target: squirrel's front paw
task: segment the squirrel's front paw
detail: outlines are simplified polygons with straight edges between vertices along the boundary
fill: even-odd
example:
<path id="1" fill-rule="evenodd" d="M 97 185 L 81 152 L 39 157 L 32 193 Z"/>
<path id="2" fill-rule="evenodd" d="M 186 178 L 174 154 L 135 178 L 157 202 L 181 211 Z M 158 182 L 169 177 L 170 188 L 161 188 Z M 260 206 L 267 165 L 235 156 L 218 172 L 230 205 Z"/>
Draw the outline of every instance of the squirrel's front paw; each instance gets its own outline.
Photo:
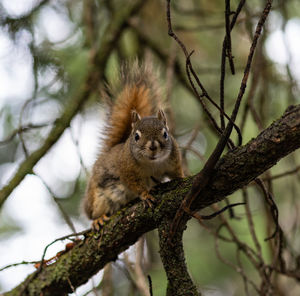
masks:
<path id="1" fill-rule="evenodd" d="M 93 220 L 92 224 L 92 228 L 93 230 L 98 232 L 103 226 L 105 222 L 109 220 L 109 217 L 104 214 L 100 217 L 94 220 Z"/>
<path id="2" fill-rule="evenodd" d="M 147 207 L 153 208 L 153 206 L 156 202 L 156 200 L 152 195 L 147 192 L 143 192 L 141 195 L 141 199 L 142 199 L 144 203 L 144 207 L 146 208 Z"/>

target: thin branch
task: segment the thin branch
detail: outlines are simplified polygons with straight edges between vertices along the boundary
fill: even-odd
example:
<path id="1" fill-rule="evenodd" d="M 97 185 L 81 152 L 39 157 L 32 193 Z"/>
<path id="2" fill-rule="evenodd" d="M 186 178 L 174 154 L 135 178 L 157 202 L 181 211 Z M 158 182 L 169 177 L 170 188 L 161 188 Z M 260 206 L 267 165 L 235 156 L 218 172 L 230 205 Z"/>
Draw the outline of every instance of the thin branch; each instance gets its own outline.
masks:
<path id="1" fill-rule="evenodd" d="M 225 112 L 224 97 L 225 72 L 226 64 L 226 57 L 227 39 L 229 38 L 230 41 L 230 33 L 236 23 L 238 17 L 245 3 L 245 0 L 241 0 L 239 4 L 231 22 L 229 26 L 229 23 L 230 7 L 227 7 L 228 5 L 228 0 L 226 0 L 226 5 L 227 8 L 225 12 L 226 22 L 226 35 L 223 41 L 221 60 L 221 66 L 220 87 L 220 106 L 221 110 Z M 220 114 L 221 127 L 223 131 L 225 129 L 225 125 L 224 116 L 222 112 Z M 235 66 L 231 66 L 232 68 Z M 230 51 L 231 53 L 231 48 Z M 232 63 L 233 65 L 233 60 Z"/>
<path id="2" fill-rule="evenodd" d="M 113 287 L 113 282 L 112 263 L 108 263 L 104 268 L 104 271 L 101 283 L 101 288 L 102 296 L 109 296 L 113 295 L 114 290 Z"/>
<path id="3" fill-rule="evenodd" d="M 149 290 L 150 296 L 153 296 L 152 281 L 151 277 L 150 276 L 149 274 L 147 277 L 148 278 L 149 286 Z"/>
<path id="4" fill-rule="evenodd" d="M 240 270 L 244 270 L 242 262 L 240 257 L 241 257 L 240 255 L 241 253 L 239 249 L 237 249 L 236 253 L 238 268 L 239 266 Z M 246 296 L 250 296 L 248 286 L 248 278 L 243 275 L 245 274 L 242 274 L 242 276 L 244 283 L 245 294 Z"/>
<path id="5" fill-rule="evenodd" d="M 232 268 L 238 273 L 239 273 L 246 282 L 249 282 L 256 292 L 259 294 L 259 290 L 258 288 L 253 281 L 249 279 L 247 275 L 245 274 L 244 270 L 234 264 L 230 261 L 224 258 L 221 254 L 219 245 L 218 236 L 216 236 L 215 243 L 215 247 L 216 253 L 220 261 Z"/>
<path id="6" fill-rule="evenodd" d="M 290 170 L 287 171 L 279 174 L 270 176 L 271 177 L 265 177 L 261 179 L 264 181 L 268 181 L 277 179 L 291 175 L 298 173 L 300 169 L 300 164 L 298 167 L 297 165 L 294 169 Z"/>
<path id="7" fill-rule="evenodd" d="M 86 240 L 61 256 L 55 263 L 45 267 L 34 280 L 31 274 L 26 281 L 30 281 L 27 288 L 37 289 L 37 293 L 45 296 L 53 295 L 53 291 L 71 292 L 66 280 L 68 276 L 74 287 L 80 286 L 109 262 L 116 260 L 117 256 L 135 242 L 143 234 L 156 228 L 164 218 L 174 216 L 182 201 L 192 184 L 194 177 L 181 180 L 176 180 L 161 185 L 152 192 L 153 196 L 160 202 L 153 210 L 145 209 L 142 202 L 133 205 L 122 210 L 112 217 L 103 229 L 100 240 L 98 235 L 92 232 L 85 234 Z M 243 187 L 274 165 L 283 157 L 300 147 L 300 104 L 296 107 L 290 108 L 282 118 L 276 121 L 256 138 L 252 140 L 246 145 L 229 152 L 219 161 L 215 169 L 214 174 L 204 192 L 204 198 L 196 200 L 193 210 L 200 210 L 223 199 L 238 189 Z M 5 296 L 12 295 L 23 288 L 24 282 L 10 292 L 6 293 Z M 39 284 L 43 278 L 43 289 Z"/>
<path id="8" fill-rule="evenodd" d="M 101 39 L 99 42 L 100 46 L 98 51 L 90 50 L 90 58 L 88 68 L 89 70 L 82 84 L 79 86 L 75 96 L 71 98 L 71 103 L 67 104 L 60 118 L 58 118 L 53 128 L 44 142 L 41 147 L 29 155 L 27 159 L 22 162 L 17 172 L 7 185 L 2 188 L 0 192 L 0 208 L 11 193 L 20 183 L 28 173 L 30 173 L 35 165 L 49 150 L 53 146 L 63 133 L 79 110 L 83 107 L 84 103 L 89 99 L 91 94 L 95 91 L 104 74 L 104 69 L 115 43 L 119 38 L 126 25 L 127 20 L 139 10 L 146 1 L 136 0 L 125 8 L 120 10 L 114 14 Z"/>
<path id="9" fill-rule="evenodd" d="M 198 32 L 209 30 L 213 30 L 222 29 L 224 27 L 224 23 L 222 21 L 221 23 L 211 24 L 200 25 L 191 27 L 182 26 L 176 25 L 178 26 L 174 26 L 174 28 L 176 31 L 189 32 L 197 31 Z"/>
<path id="10" fill-rule="evenodd" d="M 22 133 L 29 131 L 33 129 L 38 129 L 49 126 L 49 125 L 53 125 L 55 122 L 55 121 L 53 122 L 38 124 L 29 124 L 22 126 L 21 126 L 17 129 L 16 129 L 5 139 L 0 141 L 0 145 L 4 145 L 10 143 L 8 142 L 12 141 L 15 136 Z"/>
<path id="11" fill-rule="evenodd" d="M 4 18 L 1 14 L 0 22 L 0 26 L 8 27 L 9 32 L 13 34 L 14 34 L 17 32 L 18 28 L 21 28 L 20 24 L 24 24 L 28 25 L 29 22 L 33 15 L 37 12 L 45 5 L 50 1 L 48 0 L 41 0 L 43 1 L 39 1 L 39 2 L 31 11 L 26 14 L 16 18 L 15 17 L 11 17 L 7 15 L 4 16 Z"/>
<path id="12" fill-rule="evenodd" d="M 79 136 L 77 137 L 75 137 L 74 132 L 72 128 L 70 128 L 70 132 L 71 138 L 75 146 L 77 155 L 80 162 L 80 164 L 83 169 L 86 176 L 89 176 L 88 170 L 85 164 L 84 163 L 80 149 L 79 145 L 79 141 L 80 131 L 78 134 Z"/>
<path id="13" fill-rule="evenodd" d="M 245 203 L 246 215 L 250 233 L 253 241 L 255 245 L 258 255 L 261 259 L 262 260 L 261 246 L 258 240 L 255 230 L 254 221 L 253 223 L 252 215 L 250 210 L 248 193 L 246 189 L 244 189 L 242 190 L 243 194 L 243 198 Z"/>
<path id="14" fill-rule="evenodd" d="M 222 131 L 218 126 L 215 120 L 209 111 L 206 107 L 203 101 L 202 97 L 206 97 L 209 101 L 215 107 L 221 112 L 223 112 L 224 116 L 231 122 L 231 120 L 221 109 L 208 94 L 208 93 L 200 81 L 197 75 L 194 70 L 192 65 L 190 61 L 190 57 L 193 53 L 193 51 L 189 54 L 184 44 L 175 33 L 172 28 L 172 24 L 170 6 L 170 1 L 172 0 L 167 0 L 167 7 L 166 11 L 168 27 L 168 33 L 179 45 L 184 53 L 184 54 L 186 58 L 186 70 L 189 80 L 189 81 L 196 96 L 199 100 L 205 112 L 213 125 L 221 135 Z M 202 95 L 199 94 L 191 78 L 190 72 L 191 73 L 192 73 L 193 78 L 195 79 L 202 92 Z M 239 128 L 233 123 L 234 128 L 236 129 L 240 139 L 240 135 Z"/>
<path id="15" fill-rule="evenodd" d="M 218 126 L 214 118 L 210 113 L 204 110 L 208 110 L 206 104 L 202 98 L 200 100 L 198 96 L 189 84 L 186 78 L 184 71 L 182 71 L 178 58 L 174 63 L 174 70 L 176 77 L 186 90 L 192 94 L 198 101 L 201 105 L 204 111 L 204 120 L 208 123 L 205 125 L 209 126 L 213 133 L 216 133 L 217 135 L 221 134 L 221 130 Z M 161 50 L 161 48 L 148 36 L 141 30 L 142 29 L 133 22 L 129 22 L 130 27 L 134 30 L 141 44 L 146 45 L 158 56 L 160 60 L 165 64 L 168 59 L 168 54 Z"/>
<path id="16" fill-rule="evenodd" d="M 136 245 L 136 260 L 135 265 L 136 283 L 138 288 L 142 296 L 149 296 L 149 289 L 147 283 L 146 278 L 143 271 L 143 267 L 142 260 L 144 257 L 144 248 L 145 238 L 143 237 L 141 237 L 138 241 Z"/>
<path id="17" fill-rule="evenodd" d="M 0 272 L 4 270 L 8 269 L 12 267 L 15 267 L 21 265 L 30 265 L 35 264 L 41 262 L 39 261 L 22 261 L 22 262 L 10 264 L 5 266 L 1 268 L 0 267 Z"/>
<path id="18" fill-rule="evenodd" d="M 205 111 L 212 122 L 214 126 L 219 133 L 220 134 L 222 134 L 222 130 L 218 125 L 215 120 L 214 117 L 209 111 L 206 107 L 203 101 L 202 97 L 206 97 L 212 105 L 218 109 L 222 115 L 228 119 L 233 125 L 233 126 L 236 130 L 239 138 L 239 142 L 241 145 L 242 141 L 242 137 L 239 128 L 223 110 L 215 103 L 213 99 L 209 96 L 204 87 L 201 83 L 197 75 L 192 66 L 190 59 L 190 57 L 193 53 L 193 50 L 190 55 L 187 57 L 186 64 L 186 70 L 189 80 L 190 83 L 194 92 L 198 98 L 201 103 L 201 101 L 203 102 L 202 106 L 205 106 L 204 111 Z M 202 95 L 199 94 L 192 79 L 192 76 L 196 81 L 198 86 L 199 86 L 202 91 Z M 234 146 L 230 139 L 228 139 L 230 146 Z"/>
<path id="19" fill-rule="evenodd" d="M 255 180 L 256 184 L 260 187 L 262 191 L 265 198 L 266 202 L 270 208 L 271 214 L 275 224 L 275 229 L 273 233 L 270 237 L 266 238 L 265 241 L 269 240 L 275 237 L 275 235 L 279 232 L 281 228 L 280 229 L 278 218 L 279 212 L 276 204 L 272 195 L 270 191 L 268 191 L 265 185 L 262 181 L 262 180 L 258 178 L 256 179 Z"/>
<path id="20" fill-rule="evenodd" d="M 54 201 L 58 208 L 63 218 L 69 227 L 72 232 L 76 233 L 76 230 L 74 225 L 71 219 L 60 203 L 59 200 L 59 199 L 54 193 L 50 187 L 42 177 L 35 172 L 34 171 L 34 175 L 39 178 L 42 183 L 48 191 L 53 201 Z"/>
<path id="21" fill-rule="evenodd" d="M 184 200 L 180 209 L 177 211 L 171 231 L 170 240 L 175 232 L 179 224 L 184 212 L 183 208 L 186 207 L 190 208 L 195 199 L 200 196 L 202 192 L 206 186 L 213 173 L 215 166 L 223 151 L 231 133 L 233 126 L 233 122 L 235 121 L 240 105 L 242 99 L 245 91 L 250 70 L 255 49 L 264 24 L 269 13 L 270 12 L 272 0 L 268 0 L 264 10 L 257 25 L 247 62 L 239 93 L 237 97 L 236 101 L 231 117 L 231 121 L 229 121 L 225 130 L 216 147 L 204 166 L 200 173 L 198 173 L 193 184 L 191 191 L 187 195 Z"/>
<path id="22" fill-rule="evenodd" d="M 136 257 L 135 262 L 131 262 L 128 257 L 128 255 L 125 251 L 124 256 L 124 262 L 128 271 L 128 277 L 136 290 L 138 290 L 140 295 L 143 296 L 149 296 L 149 287 L 148 287 L 146 278 L 143 271 L 142 264 L 142 260 L 144 256 L 144 239 L 145 238 L 141 237 L 136 244 Z"/>
<path id="23" fill-rule="evenodd" d="M 230 204 L 224 207 L 220 210 L 212 214 L 208 215 L 200 215 L 201 219 L 208 220 L 214 218 L 222 213 L 227 210 L 236 206 L 242 205 L 246 204 L 243 202 L 241 203 L 236 203 Z"/>
<path id="24" fill-rule="evenodd" d="M 232 28 L 230 28 L 230 17 L 231 13 L 230 4 L 230 0 L 225 0 L 225 19 L 226 35 L 225 40 L 226 38 L 226 51 L 229 62 L 230 67 L 232 75 L 236 74 L 235 73 L 235 70 L 232 53 L 231 38 L 231 32 Z"/>

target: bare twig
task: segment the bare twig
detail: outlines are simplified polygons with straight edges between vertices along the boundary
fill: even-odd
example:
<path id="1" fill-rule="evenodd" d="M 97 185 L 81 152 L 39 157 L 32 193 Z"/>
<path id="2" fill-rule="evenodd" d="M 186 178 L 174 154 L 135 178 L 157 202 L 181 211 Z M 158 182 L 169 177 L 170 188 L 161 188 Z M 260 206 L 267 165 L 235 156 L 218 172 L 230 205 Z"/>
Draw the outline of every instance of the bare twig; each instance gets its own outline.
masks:
<path id="1" fill-rule="evenodd" d="M 214 101 L 208 94 L 208 93 L 200 81 L 197 75 L 194 70 L 190 60 L 190 57 L 193 53 L 193 51 L 189 53 L 188 52 L 184 44 L 174 32 L 172 28 L 171 14 L 170 7 L 170 1 L 172 0 L 167 0 L 167 11 L 166 9 L 168 28 L 168 34 L 178 43 L 185 55 L 186 59 L 186 71 L 191 85 L 197 98 L 198 98 L 205 112 L 208 116 L 211 122 L 216 129 L 221 135 L 222 131 L 218 126 L 215 120 L 209 111 L 206 107 L 203 101 L 202 97 L 206 97 L 209 101 L 211 103 L 221 112 L 222 112 L 227 119 L 231 122 L 231 119 L 223 111 Z M 199 94 L 191 78 L 190 72 L 191 73 L 192 73 L 193 78 L 195 79 L 202 92 L 202 95 Z M 237 130 L 238 135 L 240 135 L 239 128 L 233 123 L 234 128 Z"/>
<path id="2" fill-rule="evenodd" d="M 44 249 L 40 263 L 40 264 L 37 271 L 36 275 L 41 272 L 43 268 L 43 264 L 46 254 L 47 251 L 50 246 L 51 246 L 55 243 L 59 241 L 66 240 L 66 239 L 70 239 L 71 237 L 75 237 L 77 238 L 79 236 L 85 235 L 91 231 L 91 229 L 89 229 L 76 233 L 74 233 L 67 235 L 61 237 L 56 239 L 47 245 Z"/>
<path id="3" fill-rule="evenodd" d="M 273 175 L 269 177 L 263 177 L 262 180 L 265 181 L 273 180 L 277 179 L 291 175 L 298 173 L 300 169 L 300 164 L 298 167 L 297 165 L 294 169 L 290 170 L 287 171 L 276 175 Z"/>
<path id="4" fill-rule="evenodd" d="M 230 17 L 231 13 L 230 4 L 230 0 L 225 0 L 225 11 L 226 37 L 225 36 L 226 44 L 226 51 L 229 62 L 232 75 L 236 74 L 235 73 L 235 70 L 232 53 L 231 38 L 231 32 L 232 28 L 230 28 Z"/>
<path id="5" fill-rule="evenodd" d="M 218 236 L 216 236 L 215 243 L 215 247 L 216 253 L 220 261 L 232 268 L 238 273 L 242 276 L 243 280 L 251 284 L 251 285 L 257 293 L 258 295 L 259 293 L 259 289 L 253 281 L 249 279 L 247 275 L 245 274 L 244 270 L 234 264 L 230 261 L 224 258 L 221 254 L 219 244 Z"/>
<path id="6" fill-rule="evenodd" d="M 62 287 L 60 291 L 68 291 L 69 287 L 66 282 L 66 275 L 70 278 L 74 287 L 78 287 L 107 264 L 107 263 L 116 259 L 118 255 L 135 242 L 142 234 L 154 229 L 167 217 L 174 217 L 175 214 L 193 181 L 192 177 L 181 180 L 175 180 L 170 183 L 162 185 L 152 194 L 160 203 L 151 211 L 144 209 L 142 201 L 130 207 L 124 209 L 112 217 L 110 221 L 103 229 L 103 235 L 100 246 L 95 233 L 86 234 L 86 238 L 83 243 L 74 247 L 70 253 L 63 254 L 57 262 L 44 268 L 35 280 L 30 281 L 28 288 L 37 289 L 39 294 L 45 291 L 57 291 L 57 286 Z M 281 119 L 276 121 L 256 138 L 243 147 L 239 147 L 225 155 L 214 170 L 214 178 L 210 180 L 209 186 L 205 190 L 205 198 L 195 202 L 195 209 L 200 210 L 222 200 L 226 196 L 243 187 L 272 166 L 280 159 L 300 147 L 300 127 L 299 122 L 300 106 L 291 108 Z M 42 290 L 39 284 L 41 279 L 50 279 Z M 12 291 L 7 293 L 8 296 L 21 290 L 22 283 Z M 56 277 L 58 269 L 62 274 L 61 278 Z M 246 252 L 251 251 L 242 245 Z"/>
<path id="7" fill-rule="evenodd" d="M 240 205 L 244 205 L 245 203 L 243 202 L 241 203 L 236 203 L 230 204 L 224 207 L 220 210 L 210 215 L 201 215 L 201 219 L 202 219 L 206 220 L 211 219 L 219 215 L 225 211 L 236 206 Z"/>
<path id="8" fill-rule="evenodd" d="M 34 129 L 38 129 L 49 126 L 50 125 L 52 125 L 56 122 L 48 122 L 50 123 L 35 124 L 29 124 L 22 126 L 21 126 L 17 129 L 12 132 L 6 139 L 0 141 L 0 145 L 4 145 L 10 143 L 8 142 L 12 141 L 15 136 L 24 132 L 30 131 L 30 130 Z"/>
<path id="9" fill-rule="evenodd" d="M 96 90 L 99 83 L 104 75 L 105 66 L 116 41 L 124 29 L 128 18 L 136 13 L 146 1 L 141 1 L 137 0 L 128 4 L 125 9 L 120 10 L 115 13 L 109 24 L 106 28 L 104 33 L 99 41 L 101 45 L 98 51 L 96 53 L 92 48 L 90 51 L 88 68 L 88 72 L 83 83 L 79 86 L 75 96 L 71 100 L 71 104 L 67 104 L 61 116 L 57 120 L 55 124 L 42 146 L 38 149 L 29 155 L 27 159 L 22 162 L 17 172 L 7 185 L 2 188 L 0 192 L 0 208 L 12 191 L 17 187 L 27 174 L 31 172 L 36 163 L 41 159 L 56 142 L 63 133 L 65 129 L 69 126 L 72 119 L 83 106 L 85 102 L 89 99 L 91 94 Z"/>
<path id="10" fill-rule="evenodd" d="M 79 137 L 76 138 L 74 134 L 74 132 L 72 128 L 70 128 L 70 132 L 71 138 L 75 146 L 79 161 L 80 161 L 81 167 L 82 167 L 84 171 L 86 176 L 90 176 L 89 175 L 86 165 L 85 165 L 80 151 L 79 144 Z"/>
<path id="11" fill-rule="evenodd" d="M 231 122 L 230 120 L 216 147 L 204 166 L 200 173 L 198 173 L 196 177 L 191 190 L 185 198 L 183 202 L 174 219 L 170 235 L 170 239 L 173 236 L 179 224 L 184 212 L 183 208 L 190 208 L 194 200 L 199 196 L 206 186 L 211 176 L 212 176 L 213 170 L 224 149 L 233 127 L 233 122 L 235 121 L 239 108 L 242 99 L 245 91 L 250 70 L 255 49 L 264 24 L 269 13 L 270 12 L 272 0 L 268 0 L 267 3 L 258 23 L 256 29 L 252 44 L 251 43 L 250 51 L 241 85 L 231 117 Z M 168 17 L 170 17 L 169 12 L 168 13 Z"/>
<path id="12" fill-rule="evenodd" d="M 230 11 L 230 5 L 229 0 L 226 0 L 226 8 L 225 12 L 226 24 L 226 35 L 223 41 L 221 60 L 221 65 L 220 86 L 220 106 L 221 110 L 225 112 L 224 99 L 224 87 L 225 81 L 226 55 L 226 51 L 228 48 L 227 40 L 229 40 L 230 48 L 230 56 L 229 58 L 232 71 L 232 74 L 235 73 L 233 62 L 233 58 L 231 54 L 231 44 L 230 33 L 233 28 L 242 9 L 245 3 L 245 0 L 240 1 L 231 23 L 229 17 L 231 12 Z M 224 116 L 222 112 L 220 112 L 221 129 L 223 130 L 225 129 L 225 125 Z"/>
<path id="13" fill-rule="evenodd" d="M 21 265 L 29 265 L 38 263 L 40 261 L 22 261 L 22 262 L 10 264 L 1 268 L 0 267 L 0 272 L 4 270 L 9 269 L 9 268 Z"/>
<path id="14" fill-rule="evenodd" d="M 152 281 L 151 277 L 150 276 L 150 275 L 147 276 L 149 285 L 149 290 L 150 296 L 153 296 Z"/>
<path id="15" fill-rule="evenodd" d="M 57 206 L 63 218 L 73 233 L 76 233 L 76 230 L 74 225 L 71 219 L 60 203 L 59 200 L 59 198 L 57 197 L 49 186 L 42 177 L 35 172 L 34 171 L 34 175 L 38 177 L 41 181 L 48 191 L 53 200 Z"/>
<path id="16" fill-rule="evenodd" d="M 108 263 L 104 268 L 103 278 L 102 279 L 101 284 L 101 288 L 102 296 L 112 296 L 113 294 L 113 284 L 112 263 Z"/>
<path id="17" fill-rule="evenodd" d="M 142 261 L 144 257 L 144 248 L 145 238 L 143 237 L 141 237 L 137 243 L 136 246 L 136 259 L 135 266 L 136 284 L 142 296 L 149 296 L 149 289 L 144 272 L 143 273 Z"/>
<path id="18" fill-rule="evenodd" d="M 261 246 L 258 240 L 255 230 L 255 228 L 252 216 L 250 209 L 248 195 L 247 189 L 246 191 L 245 187 L 242 191 L 243 193 L 243 197 L 245 204 L 246 215 L 249 228 L 252 239 L 254 243 L 259 256 L 261 259 L 262 260 Z"/>
<path id="19" fill-rule="evenodd" d="M 127 271 L 126 275 L 132 284 L 135 290 L 138 290 L 140 295 L 145 296 L 149 296 L 149 289 L 145 275 L 143 270 L 143 266 L 142 262 L 144 257 L 144 244 L 145 238 L 141 237 L 136 244 L 136 253 L 135 262 L 130 262 L 128 255 L 125 251 L 124 254 L 124 261 Z"/>
<path id="20" fill-rule="evenodd" d="M 270 208 L 271 213 L 275 224 L 275 229 L 272 235 L 264 240 L 267 240 L 273 239 L 280 229 L 278 218 L 278 214 L 279 214 L 277 206 L 271 193 L 271 192 L 268 191 L 265 185 L 262 181 L 262 180 L 258 178 L 254 180 L 260 188 L 261 188 L 264 195 L 266 201 Z"/>

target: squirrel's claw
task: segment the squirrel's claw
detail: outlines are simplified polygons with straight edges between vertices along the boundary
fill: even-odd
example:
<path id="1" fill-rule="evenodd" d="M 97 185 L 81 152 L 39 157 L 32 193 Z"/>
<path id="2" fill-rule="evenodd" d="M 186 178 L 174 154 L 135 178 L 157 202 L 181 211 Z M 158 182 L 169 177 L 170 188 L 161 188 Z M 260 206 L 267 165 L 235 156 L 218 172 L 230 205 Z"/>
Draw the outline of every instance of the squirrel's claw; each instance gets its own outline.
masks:
<path id="1" fill-rule="evenodd" d="M 144 208 L 149 208 L 147 207 L 153 208 L 154 204 L 156 203 L 156 199 L 153 196 L 148 193 L 145 193 L 141 195 L 141 197 L 144 203 Z"/>
<path id="2" fill-rule="evenodd" d="M 99 232 L 102 227 L 103 227 L 105 222 L 109 220 L 109 217 L 108 216 L 104 214 L 104 215 L 94 220 L 93 219 L 92 225 L 92 229 L 95 231 Z"/>
<path id="3" fill-rule="evenodd" d="M 147 199 L 143 201 L 144 205 L 144 209 L 149 208 L 147 207 L 153 208 L 153 201 Z"/>

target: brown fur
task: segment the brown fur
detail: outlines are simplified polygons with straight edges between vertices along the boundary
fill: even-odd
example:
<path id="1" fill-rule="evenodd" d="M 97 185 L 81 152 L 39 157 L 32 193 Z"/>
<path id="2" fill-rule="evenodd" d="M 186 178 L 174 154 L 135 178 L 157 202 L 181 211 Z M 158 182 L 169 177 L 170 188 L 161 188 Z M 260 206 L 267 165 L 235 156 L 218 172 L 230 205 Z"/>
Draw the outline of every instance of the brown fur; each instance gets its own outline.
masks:
<path id="1" fill-rule="evenodd" d="M 131 131 L 131 113 L 133 109 L 142 117 L 154 115 L 163 105 L 162 96 L 162 91 L 156 82 L 157 78 L 150 64 L 139 65 L 136 60 L 132 65 L 126 64 L 122 67 L 121 73 L 116 86 L 110 89 L 111 95 L 115 100 L 112 104 L 108 113 L 108 123 L 104 132 L 105 137 L 104 139 L 103 150 L 106 151 L 112 147 L 120 143 L 124 143 L 128 137 Z"/>
<path id="2" fill-rule="evenodd" d="M 94 219 L 93 227 L 103 223 L 104 218 L 113 214 L 131 200 L 139 196 L 150 206 L 154 199 L 149 192 L 155 184 L 153 179 L 161 181 L 166 177 L 172 178 L 183 177 L 179 148 L 174 138 L 170 135 L 164 136 L 168 129 L 164 112 L 160 110 L 162 104 L 161 93 L 155 82 L 155 76 L 149 65 L 139 67 L 136 61 L 131 68 L 124 66 L 117 90 L 111 90 L 112 95 L 116 98 L 109 111 L 105 133 L 104 145 L 94 165 L 84 199 L 84 209 L 90 219 Z M 133 109 L 138 113 L 132 117 Z"/>

